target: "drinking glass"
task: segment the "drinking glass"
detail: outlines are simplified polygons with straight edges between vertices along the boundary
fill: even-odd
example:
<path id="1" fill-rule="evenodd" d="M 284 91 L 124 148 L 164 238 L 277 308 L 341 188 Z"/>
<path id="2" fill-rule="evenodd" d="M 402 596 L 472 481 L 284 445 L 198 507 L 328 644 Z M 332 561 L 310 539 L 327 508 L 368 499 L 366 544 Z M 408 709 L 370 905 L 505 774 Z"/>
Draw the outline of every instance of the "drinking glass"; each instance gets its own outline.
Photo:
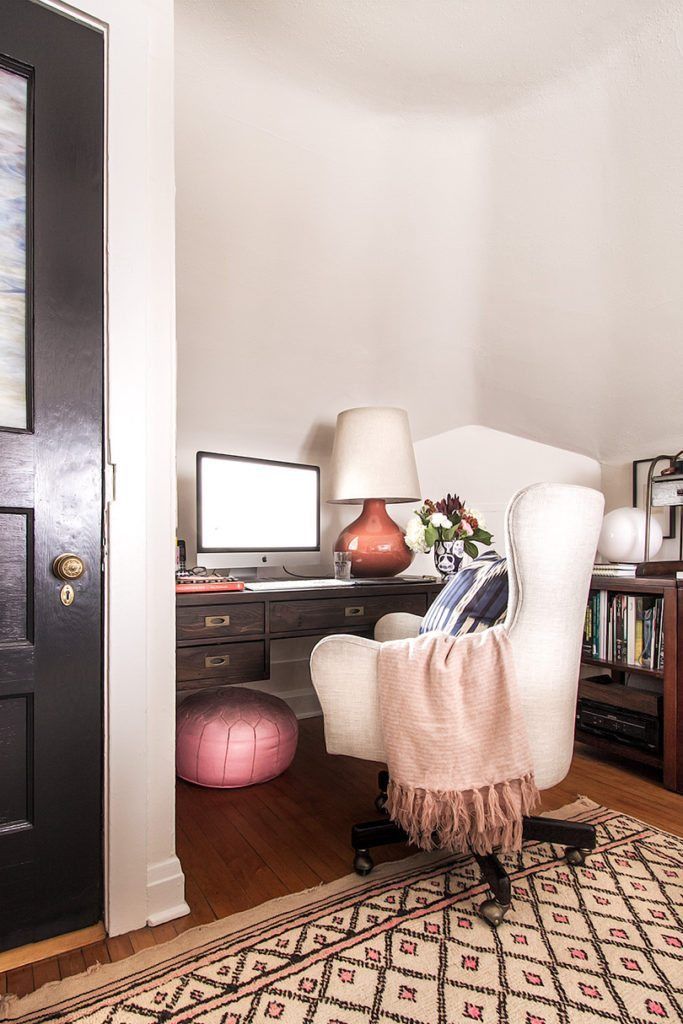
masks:
<path id="1" fill-rule="evenodd" d="M 334 551 L 334 571 L 335 579 L 347 581 L 351 579 L 351 565 L 352 567 L 351 553 L 347 551 Z"/>

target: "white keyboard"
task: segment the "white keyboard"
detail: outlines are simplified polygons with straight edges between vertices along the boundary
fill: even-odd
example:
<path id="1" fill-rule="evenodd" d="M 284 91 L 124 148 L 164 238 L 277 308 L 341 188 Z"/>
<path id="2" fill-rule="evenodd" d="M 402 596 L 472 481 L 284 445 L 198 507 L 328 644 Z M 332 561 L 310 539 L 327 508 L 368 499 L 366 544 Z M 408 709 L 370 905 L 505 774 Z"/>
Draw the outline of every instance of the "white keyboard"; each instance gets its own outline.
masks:
<path id="1" fill-rule="evenodd" d="M 252 591 L 288 590 L 309 589 L 318 589 L 326 587 L 336 587 L 353 586 L 355 581 L 344 581 L 333 579 L 305 579 L 297 580 L 294 579 L 290 580 L 281 580 L 269 582 L 253 582 L 245 583 L 245 590 Z"/>

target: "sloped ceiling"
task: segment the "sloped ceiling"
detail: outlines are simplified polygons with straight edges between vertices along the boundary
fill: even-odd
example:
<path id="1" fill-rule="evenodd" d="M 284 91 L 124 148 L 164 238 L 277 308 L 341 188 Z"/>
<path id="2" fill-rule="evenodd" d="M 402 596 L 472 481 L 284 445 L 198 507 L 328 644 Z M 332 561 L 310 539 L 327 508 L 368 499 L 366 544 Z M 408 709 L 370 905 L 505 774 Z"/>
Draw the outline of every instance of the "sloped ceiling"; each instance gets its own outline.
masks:
<path id="1" fill-rule="evenodd" d="M 230 393 L 230 408 L 213 401 L 202 413 L 215 437 L 238 429 L 292 440 L 331 427 L 337 410 L 355 404 L 393 403 L 408 407 L 416 437 L 426 437 L 474 421 L 609 461 L 649 454 L 657 446 L 683 445 L 683 410 L 680 402 L 683 244 L 683 117 L 683 75 L 679 41 L 683 34 L 683 4 L 668 0 L 177 0 L 178 309 L 180 413 L 206 386 Z"/>
<path id="2" fill-rule="evenodd" d="M 371 106 L 401 111 L 448 111 L 483 112 L 517 101 L 522 95 L 567 72 L 585 67 L 635 31 L 658 8 L 657 0 L 182 0 L 183 7 L 203 8 L 218 34 L 233 39 L 272 67 L 296 77 L 310 87 L 328 90 L 337 89 Z"/>

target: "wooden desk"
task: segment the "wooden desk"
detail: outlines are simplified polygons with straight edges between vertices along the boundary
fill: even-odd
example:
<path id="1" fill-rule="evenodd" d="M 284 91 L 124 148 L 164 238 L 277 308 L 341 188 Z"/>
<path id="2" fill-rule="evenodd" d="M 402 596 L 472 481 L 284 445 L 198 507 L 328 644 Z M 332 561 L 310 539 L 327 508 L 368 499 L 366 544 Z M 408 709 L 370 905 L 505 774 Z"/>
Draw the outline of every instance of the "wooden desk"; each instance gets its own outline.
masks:
<path id="1" fill-rule="evenodd" d="M 270 640 L 321 636 L 341 633 L 371 636 L 376 622 L 389 612 L 408 612 L 423 616 L 442 587 L 442 583 L 425 581 L 402 583 L 388 579 L 386 583 L 369 585 L 360 583 L 352 587 L 329 587 L 213 594 L 180 594 L 176 596 L 177 617 L 176 670 L 177 690 L 195 690 L 237 683 L 254 682 L 270 678 Z"/>

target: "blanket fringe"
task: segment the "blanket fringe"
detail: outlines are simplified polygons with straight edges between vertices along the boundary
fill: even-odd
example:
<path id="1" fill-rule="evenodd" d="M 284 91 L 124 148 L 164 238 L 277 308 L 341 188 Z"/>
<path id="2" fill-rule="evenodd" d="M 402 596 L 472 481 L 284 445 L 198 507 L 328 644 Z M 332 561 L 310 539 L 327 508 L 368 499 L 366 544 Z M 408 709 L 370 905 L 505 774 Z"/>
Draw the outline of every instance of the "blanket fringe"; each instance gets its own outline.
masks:
<path id="1" fill-rule="evenodd" d="M 443 849 L 458 853 L 472 851 L 479 854 L 487 854 L 498 848 L 504 853 L 519 851 L 522 845 L 522 818 L 533 813 L 540 802 L 540 796 L 532 772 L 522 777 L 470 790 L 442 792 L 404 786 L 390 778 L 386 808 L 391 818 L 405 830 L 412 844 L 424 850 Z"/>

